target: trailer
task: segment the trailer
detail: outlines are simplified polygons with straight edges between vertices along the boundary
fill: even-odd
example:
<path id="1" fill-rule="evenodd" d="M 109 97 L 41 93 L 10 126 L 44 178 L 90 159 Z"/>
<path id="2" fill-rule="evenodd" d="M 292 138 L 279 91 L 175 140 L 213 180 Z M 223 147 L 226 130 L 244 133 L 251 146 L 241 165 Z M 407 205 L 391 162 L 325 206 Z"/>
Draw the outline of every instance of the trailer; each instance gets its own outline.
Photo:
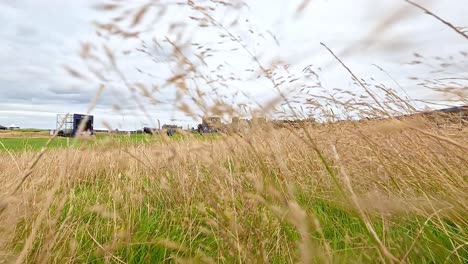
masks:
<path id="1" fill-rule="evenodd" d="M 83 126 L 80 134 L 94 135 L 94 117 L 91 115 L 79 114 L 73 113 L 75 114 L 57 114 L 56 125 L 56 131 L 58 131 L 57 135 L 65 137 L 75 137 L 79 135 L 80 129 L 80 125 L 84 125 Z"/>

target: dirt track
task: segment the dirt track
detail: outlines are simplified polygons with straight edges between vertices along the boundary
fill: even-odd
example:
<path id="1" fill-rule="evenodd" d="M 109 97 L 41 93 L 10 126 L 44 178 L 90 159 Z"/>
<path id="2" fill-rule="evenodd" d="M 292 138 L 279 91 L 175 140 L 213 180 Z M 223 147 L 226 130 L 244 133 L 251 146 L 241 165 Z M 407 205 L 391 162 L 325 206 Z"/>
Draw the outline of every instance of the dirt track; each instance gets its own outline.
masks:
<path id="1" fill-rule="evenodd" d="M 4 131 L 0 131 L 0 138 L 40 138 L 49 137 L 49 133 L 48 131 L 34 132 L 29 132 L 15 131 L 8 130 Z"/>

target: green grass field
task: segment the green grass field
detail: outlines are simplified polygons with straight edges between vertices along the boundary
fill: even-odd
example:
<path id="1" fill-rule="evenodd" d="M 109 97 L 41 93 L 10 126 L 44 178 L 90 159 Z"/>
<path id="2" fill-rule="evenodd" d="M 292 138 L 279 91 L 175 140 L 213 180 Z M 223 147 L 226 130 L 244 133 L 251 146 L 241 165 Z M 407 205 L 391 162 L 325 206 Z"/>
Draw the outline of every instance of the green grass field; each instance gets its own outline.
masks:
<path id="1" fill-rule="evenodd" d="M 12 151 L 18 151 L 37 150 L 41 149 L 47 142 L 49 138 L 0 138 L 0 143 L 1 151 L 6 149 Z M 71 143 L 73 143 L 73 140 L 71 141 L 65 138 L 55 138 L 51 143 L 49 147 L 52 148 L 61 147 L 65 147 Z"/>
<path id="2" fill-rule="evenodd" d="M 190 134 L 184 135 L 177 133 L 170 137 L 163 135 L 135 134 L 98 134 L 91 140 L 85 140 L 87 143 L 82 140 L 71 138 L 58 137 L 54 139 L 49 146 L 49 148 L 63 148 L 69 146 L 83 146 L 83 144 L 88 144 L 88 146 L 110 143 L 137 144 L 145 144 L 159 142 L 163 140 L 162 136 L 172 140 L 180 140 L 188 138 L 194 138 L 202 140 L 206 140 L 218 138 L 220 134 L 206 134 L 202 135 L 198 134 Z M 49 138 L 45 137 L 34 137 L 30 138 L 26 137 L 1 138 L 0 134 L 0 151 L 5 151 L 5 149 L 11 151 L 33 151 L 38 150 L 45 146 Z"/>

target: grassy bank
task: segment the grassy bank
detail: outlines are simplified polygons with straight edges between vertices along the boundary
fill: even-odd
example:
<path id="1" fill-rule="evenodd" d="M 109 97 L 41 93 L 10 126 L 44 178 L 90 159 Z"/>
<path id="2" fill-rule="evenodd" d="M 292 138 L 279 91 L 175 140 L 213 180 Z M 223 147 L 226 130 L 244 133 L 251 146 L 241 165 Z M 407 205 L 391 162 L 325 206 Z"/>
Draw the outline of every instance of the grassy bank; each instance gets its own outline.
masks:
<path id="1" fill-rule="evenodd" d="M 157 144 L 134 144 L 86 149 L 54 149 L 47 153 L 18 191 L 12 195 L 6 195 L 18 182 L 19 171 L 24 171 L 34 153 L 20 152 L 12 158 L 4 152 L 0 154 L 0 176 L 3 210 L 0 220 L 1 248 L 0 261 L 7 262 L 17 259 L 31 262 L 153 263 L 162 261 L 275 263 L 294 262 L 341 263 L 396 262 L 419 263 L 465 263 L 468 258 L 467 188 L 466 131 L 462 127 L 443 129 L 422 120 L 411 124 L 389 121 L 369 123 L 347 123 L 306 129 L 257 131 L 248 135 L 223 137 L 216 141 L 184 140 L 165 140 Z"/>

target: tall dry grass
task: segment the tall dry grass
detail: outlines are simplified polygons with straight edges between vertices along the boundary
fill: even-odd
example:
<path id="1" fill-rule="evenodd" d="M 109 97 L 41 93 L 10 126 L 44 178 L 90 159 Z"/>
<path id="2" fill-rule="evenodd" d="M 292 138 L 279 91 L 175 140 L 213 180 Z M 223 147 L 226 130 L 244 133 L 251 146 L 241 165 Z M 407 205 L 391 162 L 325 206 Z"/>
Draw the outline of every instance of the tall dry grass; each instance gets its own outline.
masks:
<path id="1" fill-rule="evenodd" d="M 1 217 L 2 260 L 33 263 L 80 262 L 142 263 L 167 261 L 190 262 L 359 262 L 403 262 L 418 263 L 465 262 L 467 258 L 466 242 L 467 238 L 467 169 L 466 149 L 441 139 L 448 138 L 460 144 L 467 143 L 466 127 L 437 128 L 432 121 L 419 118 L 408 123 L 439 137 L 424 135 L 403 123 L 388 121 L 350 122 L 296 130 L 288 129 L 257 131 L 241 136 L 228 136 L 210 141 L 190 139 L 147 146 L 133 145 L 86 150 L 73 149 L 55 150 L 46 153 L 30 177 L 15 196 L 1 201 L 8 204 Z M 10 186 L 17 181 L 18 172 L 8 155 L 2 153 L 0 178 L 3 186 Z M 23 170 L 34 153 L 19 153 L 14 157 Z"/>
<path id="2" fill-rule="evenodd" d="M 125 87 L 132 102 L 151 122 L 151 114 L 148 105 L 161 103 L 160 96 L 168 89 L 175 91 L 176 99 L 172 104 L 175 109 L 195 118 L 209 114 L 237 116 L 243 106 L 232 104 L 220 87 L 228 87 L 228 80 L 250 81 L 257 79 L 268 83 L 278 97 L 263 104 L 251 99 L 257 107 L 247 114 L 254 116 L 282 114 L 311 121 L 315 118 L 325 122 L 301 122 L 281 128 L 265 127 L 203 141 L 189 136 L 181 141 L 164 140 L 150 145 L 130 144 L 102 144 L 91 148 L 43 149 L 38 154 L 31 152 L 0 152 L 0 261 L 22 263 L 88 262 L 109 263 L 205 262 L 274 263 L 370 263 L 466 263 L 468 258 L 467 211 L 467 142 L 466 119 L 447 122 L 419 116 L 397 119 L 392 116 L 413 113 L 418 110 L 409 99 L 395 91 L 404 89 L 395 81 L 396 88 L 366 80 L 357 75 L 342 56 L 324 43 L 324 52 L 345 71 L 356 84 L 351 91 L 343 88 L 332 93 L 322 85 L 318 69 L 308 65 L 299 76 L 287 72 L 289 65 L 282 61 L 266 62 L 254 53 L 237 32 L 244 29 L 239 17 L 227 24 L 218 14 L 234 14 L 246 6 L 242 1 L 189 1 L 182 3 L 147 1 L 142 4 L 112 1 L 97 8 L 111 14 L 108 21 L 96 22 L 97 34 L 103 38 L 103 44 L 83 43 L 81 53 L 85 70 L 65 67 L 73 77 L 101 85 L 88 111 L 92 111 L 99 98 L 116 83 Z M 156 29 L 164 38 L 151 40 L 156 47 L 161 40 L 171 48 L 163 63 L 172 70 L 169 75 L 149 80 L 146 76 L 139 79 L 125 70 L 125 56 L 133 52 L 109 47 L 111 41 L 141 41 L 143 45 L 135 50 L 160 64 L 158 57 L 141 36 Z M 224 46 L 225 50 L 240 50 L 253 61 L 245 67 L 258 77 L 244 79 L 231 72 L 224 72 L 220 65 L 209 65 L 210 57 L 219 55 Z M 198 30 L 213 30 L 213 39 L 191 44 L 191 34 Z M 456 94 L 458 102 L 466 102 L 466 87 L 444 88 L 438 82 L 436 89 Z M 399 14 L 389 14 L 377 28 L 382 29 L 389 23 L 400 18 Z M 307 91 L 297 98 L 286 92 L 291 87 Z M 175 13 L 191 14 L 174 18 L 182 21 L 159 22 Z M 140 67 L 137 72 L 152 77 L 152 68 Z M 303 1 L 295 12 L 300 13 L 313 1 Z M 453 25 L 457 33 L 465 34 Z"/>

